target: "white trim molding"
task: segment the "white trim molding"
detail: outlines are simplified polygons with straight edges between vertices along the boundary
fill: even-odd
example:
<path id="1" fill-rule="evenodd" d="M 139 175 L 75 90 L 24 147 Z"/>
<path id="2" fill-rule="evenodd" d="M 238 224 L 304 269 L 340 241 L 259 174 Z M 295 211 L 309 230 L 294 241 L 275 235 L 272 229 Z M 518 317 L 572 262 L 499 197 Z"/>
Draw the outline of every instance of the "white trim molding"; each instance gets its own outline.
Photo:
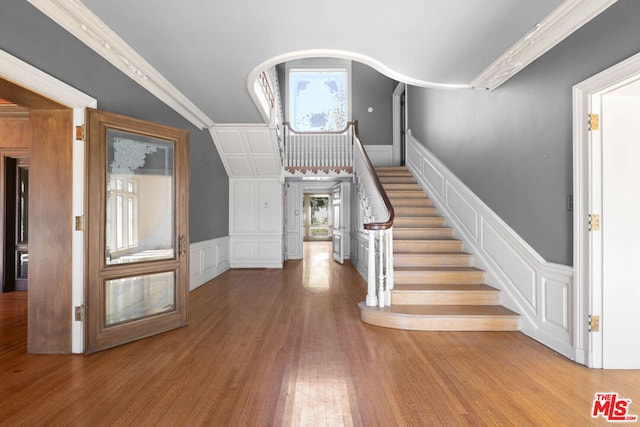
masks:
<path id="1" fill-rule="evenodd" d="M 411 85 L 421 87 L 444 89 L 468 89 L 472 87 L 467 84 L 431 82 L 413 78 L 397 72 L 381 62 L 373 58 L 363 54 L 344 50 L 332 49 L 312 49 L 308 50 L 296 51 L 275 56 L 262 62 L 249 72 L 245 83 L 248 91 L 251 97 L 258 106 L 259 104 L 259 96 L 256 92 L 256 87 L 255 83 L 261 73 L 266 70 L 281 63 L 308 58 L 327 58 L 342 59 L 359 62 L 367 65 L 384 75 L 392 79 Z"/>
<path id="2" fill-rule="evenodd" d="M 618 0 L 597 0 L 593 1 L 573 0 L 566 0 L 541 21 L 523 37 L 476 77 L 471 83 L 472 88 L 494 90 L 543 54 L 551 49 L 571 34 L 616 2 Z"/>
<path id="3" fill-rule="evenodd" d="M 0 77 L 48 98 L 63 105 L 73 108 L 97 108 L 97 100 L 32 66 L 0 49 Z"/>
<path id="4" fill-rule="evenodd" d="M 135 81 L 197 127 L 203 129 L 213 126 L 214 122 L 163 76 L 81 2 L 72 0 L 27 0 L 35 7 L 92 49 L 117 68 Z"/>
<path id="5" fill-rule="evenodd" d="M 601 245 L 588 230 L 588 215 L 602 212 L 601 200 L 596 193 L 601 182 L 600 171 L 594 171 L 592 165 L 598 162 L 593 158 L 600 155 L 598 147 L 594 146 L 587 124 L 587 116 L 599 108 L 596 102 L 601 94 L 621 86 L 640 75 L 640 52 L 624 61 L 617 64 L 574 86 L 573 91 L 573 156 L 574 208 L 574 243 L 575 293 L 574 299 L 575 311 L 574 318 L 575 324 L 576 360 L 594 368 L 602 368 L 602 335 L 588 332 L 587 321 L 589 315 L 602 315 L 601 259 L 596 259 L 600 256 Z"/>
<path id="6" fill-rule="evenodd" d="M 223 237 L 190 244 L 190 272 L 189 291 L 192 291 L 226 271 L 230 268 L 229 257 L 230 240 L 228 236 Z"/>
<path id="7" fill-rule="evenodd" d="M 464 240 L 464 249 L 474 255 L 474 265 L 486 271 L 486 284 L 502 290 L 502 304 L 521 315 L 521 331 L 565 356 L 573 359 L 572 334 L 573 322 L 571 305 L 572 299 L 573 269 L 568 266 L 547 262 L 427 149 L 415 139 L 409 130 L 407 137 L 407 165 L 429 197 L 447 219 L 458 237 Z"/>

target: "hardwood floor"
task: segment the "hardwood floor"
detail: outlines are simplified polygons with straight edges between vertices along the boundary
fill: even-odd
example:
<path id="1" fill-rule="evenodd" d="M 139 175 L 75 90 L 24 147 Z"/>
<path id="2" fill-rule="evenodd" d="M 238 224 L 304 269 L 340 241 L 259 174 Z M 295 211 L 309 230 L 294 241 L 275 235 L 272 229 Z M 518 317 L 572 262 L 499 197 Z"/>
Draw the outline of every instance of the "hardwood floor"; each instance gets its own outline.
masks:
<path id="1" fill-rule="evenodd" d="M 423 332 L 394 330 L 367 325 L 359 320 L 358 302 L 365 297 L 364 282 L 350 265 L 341 266 L 331 260 L 330 243 L 305 244 L 305 260 L 287 262 L 283 270 L 230 270 L 192 293 L 189 300 L 190 326 L 89 356 L 27 355 L 24 340 L 4 337 L 14 329 L 3 324 L 13 316 L 0 308 L 3 335 L 0 350 L 0 426 L 110 426 L 114 425 L 297 426 L 571 425 L 579 426 L 605 424 L 604 420 L 590 417 L 595 392 L 612 391 L 632 401 L 630 414 L 640 414 L 640 371 L 613 371 L 591 370 L 574 363 L 518 332 Z M 0 307 L 4 307 L 10 294 L 0 294 Z"/>

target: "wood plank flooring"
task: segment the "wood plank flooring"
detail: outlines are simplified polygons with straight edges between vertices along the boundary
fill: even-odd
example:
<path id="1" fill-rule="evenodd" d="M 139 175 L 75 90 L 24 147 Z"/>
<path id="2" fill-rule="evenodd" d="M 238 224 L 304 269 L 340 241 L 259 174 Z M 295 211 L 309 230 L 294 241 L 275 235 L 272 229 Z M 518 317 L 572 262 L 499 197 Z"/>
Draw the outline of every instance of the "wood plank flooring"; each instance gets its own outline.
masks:
<path id="1" fill-rule="evenodd" d="M 231 270 L 191 293 L 189 302 L 190 326 L 89 356 L 27 355 L 24 340 L 4 337 L 15 329 L 5 325 L 13 311 L 0 308 L 0 426 L 375 426 L 548 425 L 604 425 L 604 419 L 591 419 L 591 407 L 595 392 L 614 391 L 631 400 L 630 414 L 640 414 L 640 371 L 613 371 L 591 370 L 574 363 L 518 332 L 423 332 L 396 330 L 372 326 L 359 321 L 358 302 L 365 298 L 364 282 L 348 263 L 343 267 L 331 260 L 330 243 L 305 243 L 305 261 L 288 261 L 283 270 Z M 8 305 L 8 294 L 0 294 L 0 307 Z M 16 328 L 25 327 L 15 319 Z"/>

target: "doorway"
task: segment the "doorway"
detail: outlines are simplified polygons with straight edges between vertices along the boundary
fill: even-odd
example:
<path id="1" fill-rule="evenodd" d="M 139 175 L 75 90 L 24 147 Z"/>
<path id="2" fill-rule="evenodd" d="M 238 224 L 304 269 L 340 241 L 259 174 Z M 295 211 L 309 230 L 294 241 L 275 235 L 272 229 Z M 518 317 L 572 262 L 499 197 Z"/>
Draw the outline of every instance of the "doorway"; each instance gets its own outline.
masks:
<path id="1" fill-rule="evenodd" d="M 29 205 L 29 165 L 28 152 L 22 153 L 13 153 L 9 156 L 0 153 L 3 165 L 3 183 L 1 191 L 4 204 L 3 245 L 4 260 L 2 272 L 2 292 L 21 291 L 27 291 L 28 287 L 29 254 L 28 245 L 29 225 L 28 221 Z"/>
<path id="2" fill-rule="evenodd" d="M 304 232 L 303 241 L 330 241 L 332 238 L 333 220 L 332 209 L 332 197 L 330 193 L 305 193 L 303 201 L 304 219 Z"/>
<path id="3" fill-rule="evenodd" d="M 637 313 L 637 302 L 640 297 L 640 288 L 635 278 L 634 263 L 638 258 L 640 228 L 634 219 L 640 210 L 640 197 L 634 184 L 640 178 L 634 167 L 640 158 L 640 152 L 635 145 L 640 129 L 633 119 L 640 111 L 640 58 L 639 54 L 577 85 L 574 89 L 574 196 L 575 203 L 574 239 L 576 350 L 576 360 L 594 368 L 640 369 L 640 345 L 636 337 L 640 335 L 640 317 Z M 585 117 L 592 117 L 586 124 Z"/>
<path id="4" fill-rule="evenodd" d="M 392 164 L 404 166 L 406 162 L 406 132 L 407 128 L 406 107 L 406 84 L 402 83 L 399 83 L 394 90 L 392 98 L 393 130 L 393 139 Z"/>

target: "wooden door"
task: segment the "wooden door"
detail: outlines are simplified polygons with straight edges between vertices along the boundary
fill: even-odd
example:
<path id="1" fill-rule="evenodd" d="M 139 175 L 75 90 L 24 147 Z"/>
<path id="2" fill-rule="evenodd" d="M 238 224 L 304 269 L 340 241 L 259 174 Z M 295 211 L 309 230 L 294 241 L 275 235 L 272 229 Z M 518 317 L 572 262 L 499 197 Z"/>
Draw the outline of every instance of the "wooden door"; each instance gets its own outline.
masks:
<path id="1" fill-rule="evenodd" d="M 188 253 L 188 132 L 96 110 L 89 110 L 87 117 L 87 246 L 86 353 L 94 352 L 179 327 L 187 324 Z"/>

